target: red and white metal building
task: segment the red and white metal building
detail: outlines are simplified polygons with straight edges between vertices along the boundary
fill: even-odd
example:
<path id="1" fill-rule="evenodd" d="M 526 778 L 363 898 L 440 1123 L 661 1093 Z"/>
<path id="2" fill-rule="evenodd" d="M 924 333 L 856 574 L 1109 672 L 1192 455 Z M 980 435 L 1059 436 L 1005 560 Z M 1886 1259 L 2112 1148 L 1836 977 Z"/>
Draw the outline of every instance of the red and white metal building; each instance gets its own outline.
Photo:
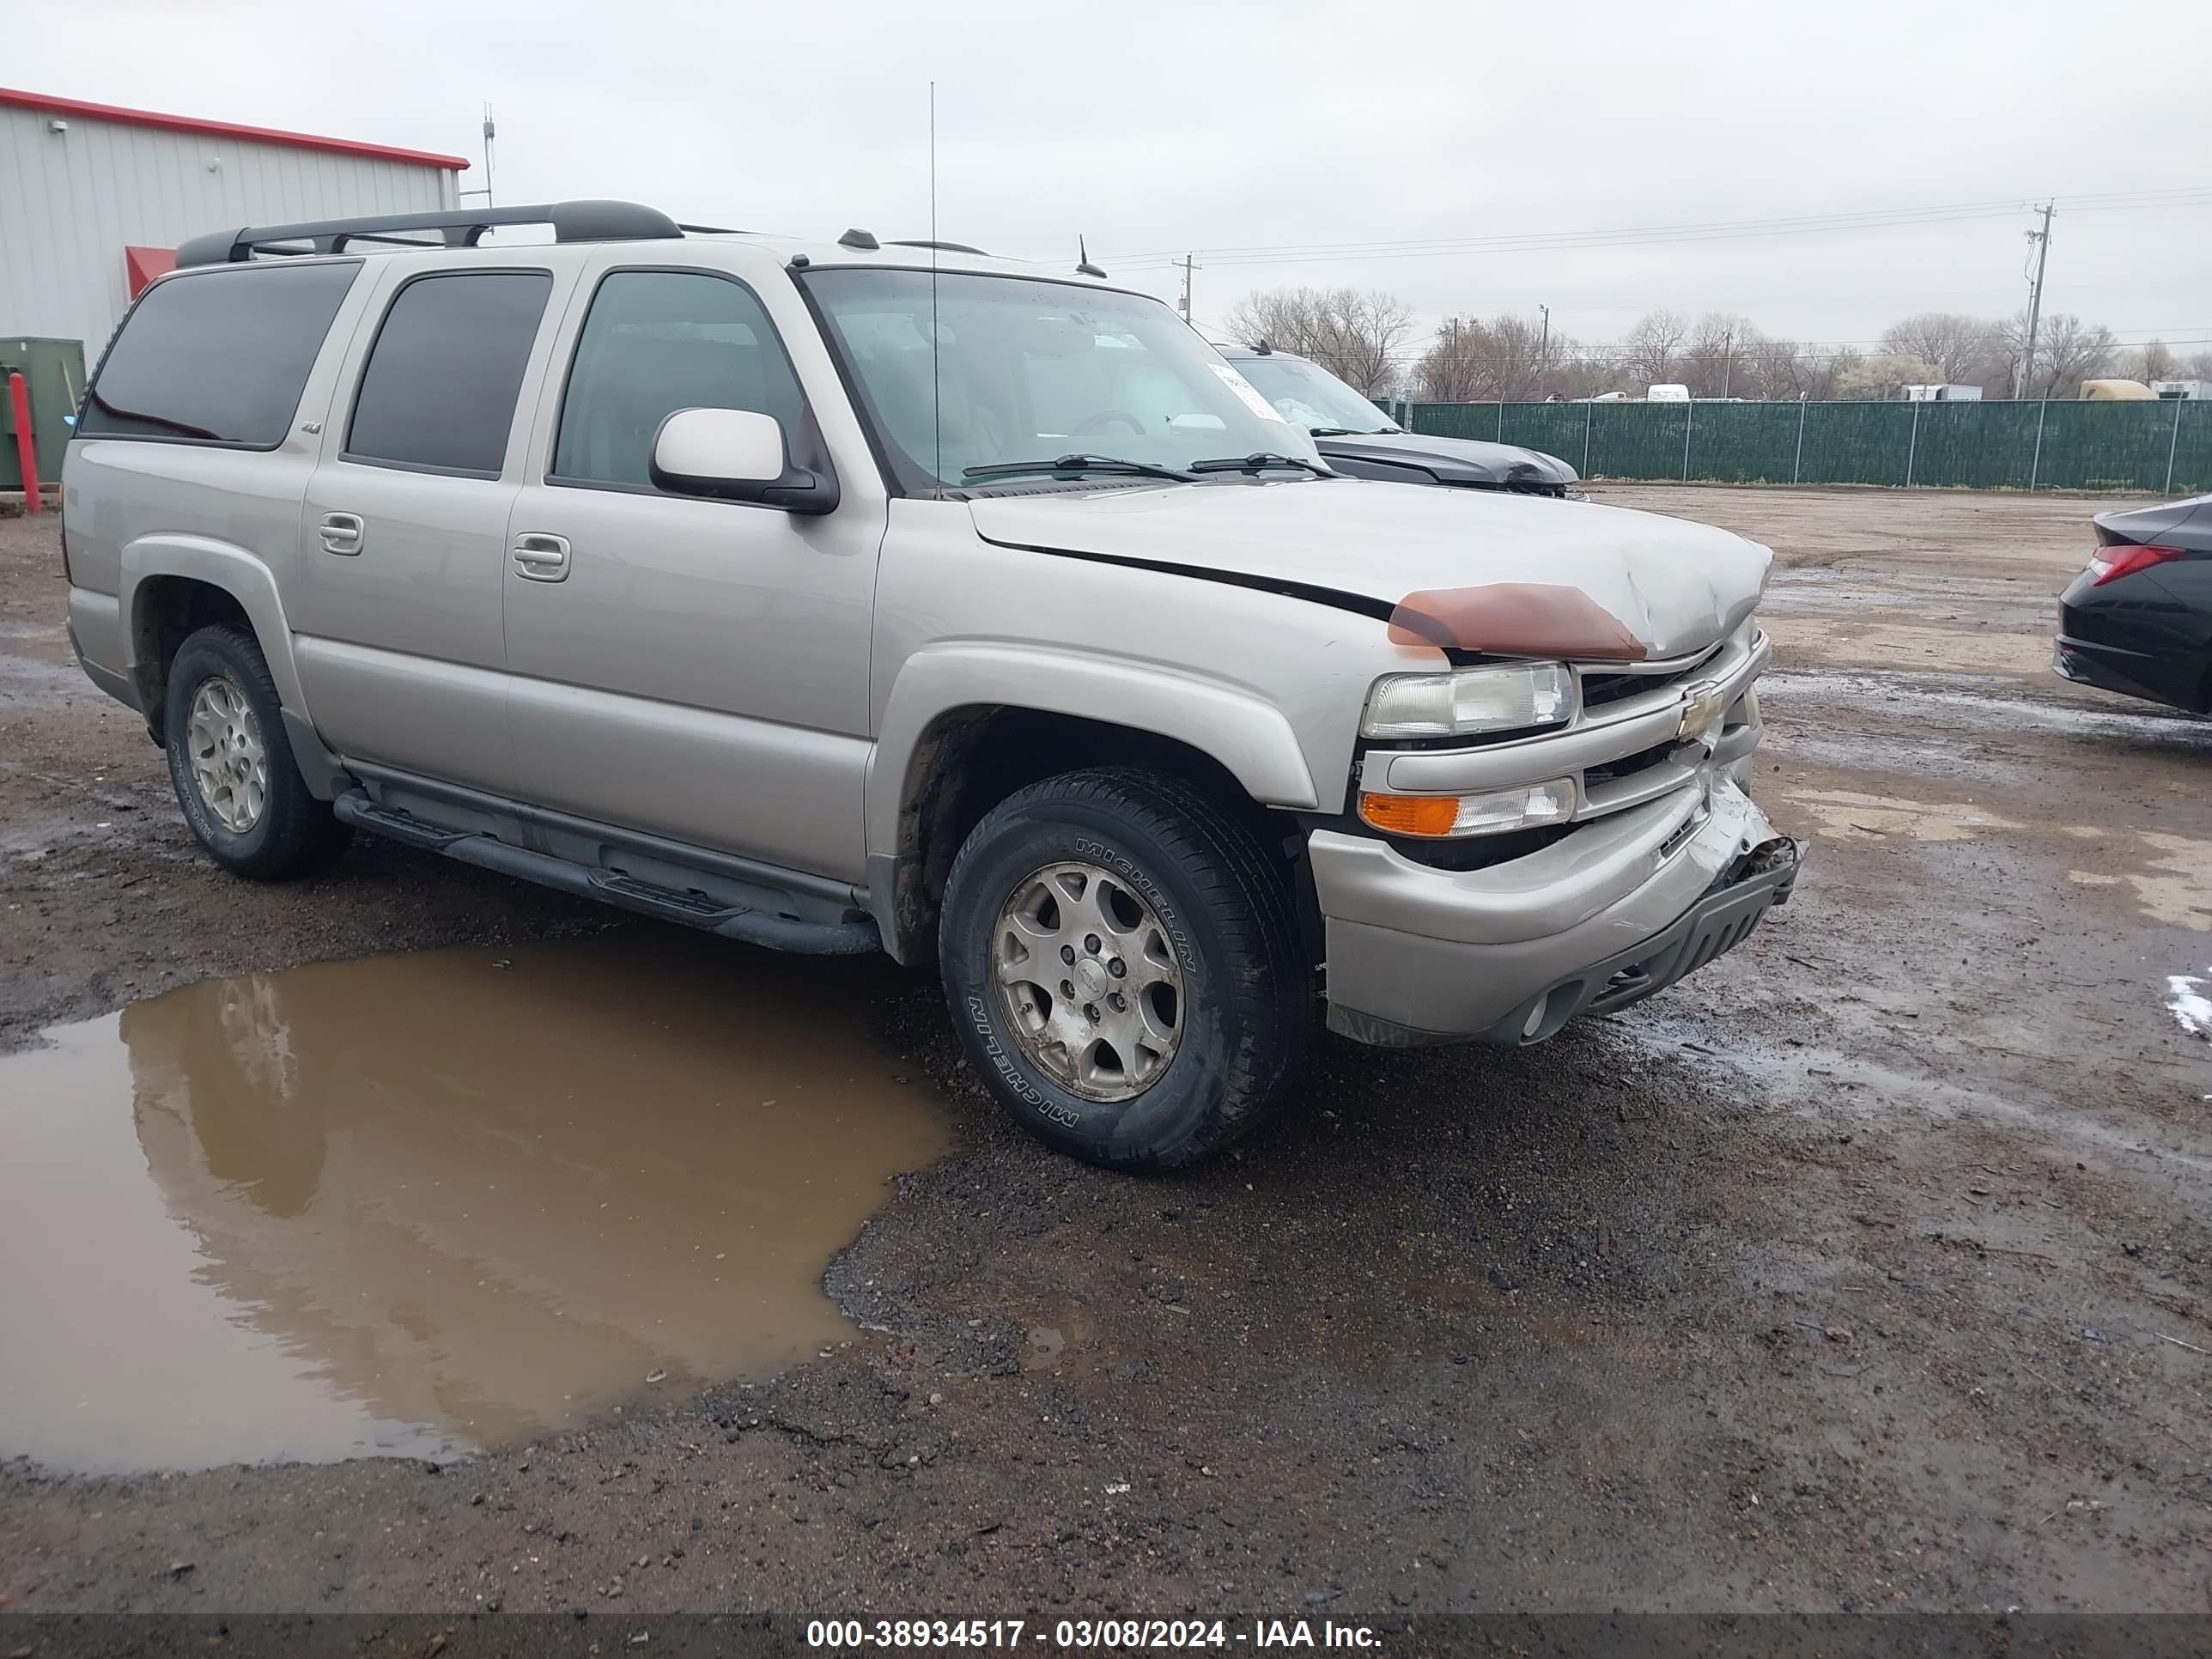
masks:
<path id="1" fill-rule="evenodd" d="M 0 88 L 0 334 L 80 339 L 89 367 L 139 288 L 173 264 L 173 249 L 191 235 L 228 228 L 417 210 L 457 204 L 458 173 L 470 164 L 459 156 L 92 103 Z"/>

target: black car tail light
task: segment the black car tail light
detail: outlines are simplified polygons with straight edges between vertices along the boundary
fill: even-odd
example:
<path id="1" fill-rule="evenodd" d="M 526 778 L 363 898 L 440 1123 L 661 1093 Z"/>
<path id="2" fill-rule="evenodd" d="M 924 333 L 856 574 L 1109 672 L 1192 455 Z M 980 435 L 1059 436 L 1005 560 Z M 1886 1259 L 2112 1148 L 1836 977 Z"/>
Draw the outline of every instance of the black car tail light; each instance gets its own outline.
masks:
<path id="1" fill-rule="evenodd" d="M 2119 578 L 2156 565 L 2185 557 L 2184 551 L 2178 548 L 2150 544 L 2100 546 L 2092 557 L 2087 568 L 2094 574 L 2094 586 L 2100 586 Z"/>

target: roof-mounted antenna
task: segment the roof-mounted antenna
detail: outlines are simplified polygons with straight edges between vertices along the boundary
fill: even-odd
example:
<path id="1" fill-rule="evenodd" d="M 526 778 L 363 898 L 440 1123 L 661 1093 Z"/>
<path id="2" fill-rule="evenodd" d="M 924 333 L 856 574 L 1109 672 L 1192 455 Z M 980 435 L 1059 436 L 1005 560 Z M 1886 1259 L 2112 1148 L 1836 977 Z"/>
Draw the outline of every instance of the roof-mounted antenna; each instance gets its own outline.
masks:
<path id="1" fill-rule="evenodd" d="M 1257 356 L 1271 356 L 1273 349 L 1270 344 L 1264 337 L 1255 343 L 1253 349 Z"/>
<path id="2" fill-rule="evenodd" d="M 1107 276 L 1106 271 L 1089 260 L 1085 239 L 1079 235 L 1079 264 L 1076 268 L 1076 273 L 1102 279 Z"/>
<path id="3" fill-rule="evenodd" d="M 880 246 L 878 240 L 873 234 L 863 228 L 849 228 L 837 240 L 840 246 L 860 251 L 877 251 Z"/>
<path id="4" fill-rule="evenodd" d="M 941 350 L 942 333 L 939 319 L 939 264 L 937 196 L 936 88 L 933 79 L 928 82 L 927 133 L 930 284 L 930 339 L 932 390 L 933 473 L 940 498 L 944 489 L 944 467 L 941 410 Z"/>

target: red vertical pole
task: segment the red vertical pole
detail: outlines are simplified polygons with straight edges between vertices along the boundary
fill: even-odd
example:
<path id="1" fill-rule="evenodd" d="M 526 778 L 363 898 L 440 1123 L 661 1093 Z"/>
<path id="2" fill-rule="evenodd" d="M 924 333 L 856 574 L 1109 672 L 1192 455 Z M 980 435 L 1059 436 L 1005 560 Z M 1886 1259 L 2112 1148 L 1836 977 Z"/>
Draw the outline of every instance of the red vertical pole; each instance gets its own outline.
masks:
<path id="1" fill-rule="evenodd" d="M 37 463 L 27 379 L 20 371 L 11 371 L 8 377 L 27 513 L 35 515 L 42 511 L 42 498 Z"/>

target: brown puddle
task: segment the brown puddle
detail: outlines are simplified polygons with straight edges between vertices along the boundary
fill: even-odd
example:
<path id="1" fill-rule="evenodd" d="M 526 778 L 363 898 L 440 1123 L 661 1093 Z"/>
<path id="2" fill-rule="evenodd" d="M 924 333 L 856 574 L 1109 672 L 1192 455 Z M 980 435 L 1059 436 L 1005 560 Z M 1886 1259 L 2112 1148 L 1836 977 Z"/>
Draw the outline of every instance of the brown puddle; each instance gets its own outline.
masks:
<path id="1" fill-rule="evenodd" d="M 313 966 L 198 985 L 47 1034 L 53 1046 L 0 1060 L 0 1455 L 92 1472 L 385 1454 L 426 1455 L 531 1437 L 643 1389 L 769 1372 L 854 1331 L 820 1289 L 825 1263 L 889 1195 L 888 1177 L 938 1157 L 951 1138 L 943 1106 L 870 1031 L 862 1009 L 889 984 L 880 963 L 793 958 L 659 932 L 502 950 L 457 950 Z"/>

